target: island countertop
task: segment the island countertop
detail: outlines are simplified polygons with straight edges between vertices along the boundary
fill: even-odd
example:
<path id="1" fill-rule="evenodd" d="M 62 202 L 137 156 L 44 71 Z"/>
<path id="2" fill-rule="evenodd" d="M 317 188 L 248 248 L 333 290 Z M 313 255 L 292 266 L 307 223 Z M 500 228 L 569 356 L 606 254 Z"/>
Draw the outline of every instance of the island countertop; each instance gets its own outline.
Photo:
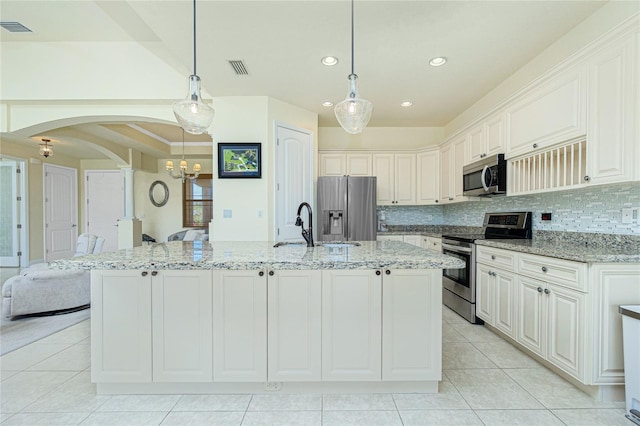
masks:
<path id="1" fill-rule="evenodd" d="M 303 244 L 286 244 L 274 248 L 274 242 L 217 242 L 201 241 L 189 242 L 175 241 L 164 243 L 145 245 L 131 249 L 122 249 L 117 251 L 58 260 L 51 262 L 51 268 L 60 269 L 124 270 L 132 269 L 171 270 L 213 269 L 240 270 L 269 268 L 275 270 L 330 269 L 432 269 L 461 268 L 465 266 L 462 260 L 401 242 L 393 241 L 360 241 L 355 245 L 344 245 L 326 242 L 310 248 Z"/>

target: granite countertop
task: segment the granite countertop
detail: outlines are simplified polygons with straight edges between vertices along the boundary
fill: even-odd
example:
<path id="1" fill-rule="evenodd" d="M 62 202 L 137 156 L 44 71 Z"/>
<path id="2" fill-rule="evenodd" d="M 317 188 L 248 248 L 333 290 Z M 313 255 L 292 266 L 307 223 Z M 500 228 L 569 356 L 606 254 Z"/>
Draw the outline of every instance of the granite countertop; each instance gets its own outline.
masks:
<path id="1" fill-rule="evenodd" d="M 541 238 L 535 238 L 535 235 L 533 239 L 525 240 L 477 240 L 475 245 L 480 245 L 545 256 L 586 263 L 640 263 L 640 248 L 633 246 L 600 245 L 582 241 L 571 241 L 549 240 Z"/>
<path id="2" fill-rule="evenodd" d="M 205 241 L 187 242 L 177 241 L 166 243 L 145 245 L 131 249 L 124 249 L 113 252 L 63 259 L 52 262 L 50 267 L 58 269 L 94 269 L 99 270 L 158 269 L 217 269 L 240 270 L 270 268 L 276 270 L 305 269 L 376 269 L 380 268 L 403 269 L 429 269 L 460 268 L 464 267 L 464 262 L 454 257 L 448 256 L 397 241 L 359 241 L 360 246 L 341 246 L 329 243 L 308 249 L 305 244 L 287 244 L 274 248 L 274 242 L 211 242 Z"/>

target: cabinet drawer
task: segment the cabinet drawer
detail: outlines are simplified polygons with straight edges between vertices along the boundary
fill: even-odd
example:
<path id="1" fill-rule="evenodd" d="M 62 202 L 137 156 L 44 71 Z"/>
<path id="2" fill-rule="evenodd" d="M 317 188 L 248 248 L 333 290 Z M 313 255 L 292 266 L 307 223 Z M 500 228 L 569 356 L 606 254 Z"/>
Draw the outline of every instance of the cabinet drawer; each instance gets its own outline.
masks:
<path id="1" fill-rule="evenodd" d="M 516 253 L 500 249 L 492 248 L 481 246 L 477 246 L 476 252 L 477 262 L 508 270 L 509 271 L 515 271 L 516 265 L 516 260 L 517 256 Z"/>
<path id="2" fill-rule="evenodd" d="M 587 291 L 587 282 L 586 278 L 587 264 L 559 259 L 541 256 L 526 254 L 520 254 L 518 257 L 518 271 L 521 275 L 525 275 L 536 279 L 585 292 Z"/>

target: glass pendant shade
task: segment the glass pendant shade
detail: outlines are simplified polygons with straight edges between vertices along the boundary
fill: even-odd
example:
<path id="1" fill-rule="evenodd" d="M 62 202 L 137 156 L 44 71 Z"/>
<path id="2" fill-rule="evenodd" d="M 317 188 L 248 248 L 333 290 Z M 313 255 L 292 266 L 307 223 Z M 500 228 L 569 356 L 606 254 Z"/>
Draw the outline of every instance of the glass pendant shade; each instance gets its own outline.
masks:
<path id="1" fill-rule="evenodd" d="M 45 142 L 45 144 L 41 145 L 40 146 L 39 154 L 47 158 L 51 156 L 53 156 L 53 152 L 52 147 L 49 146 L 48 143 Z"/>
<path id="2" fill-rule="evenodd" d="M 189 93 L 186 98 L 173 104 L 173 108 L 174 114 L 179 124 L 186 132 L 197 135 L 205 133 L 210 126 L 213 120 L 215 112 L 211 106 L 203 102 L 201 97 L 200 78 L 196 75 L 189 76 Z"/>
<path id="3" fill-rule="evenodd" d="M 369 122 L 373 111 L 373 104 L 368 100 L 360 98 L 357 87 L 357 75 L 351 74 L 349 77 L 349 91 L 346 99 L 342 101 L 335 106 L 334 111 L 337 120 L 341 126 L 347 133 L 354 134 L 358 134 L 362 132 Z"/>

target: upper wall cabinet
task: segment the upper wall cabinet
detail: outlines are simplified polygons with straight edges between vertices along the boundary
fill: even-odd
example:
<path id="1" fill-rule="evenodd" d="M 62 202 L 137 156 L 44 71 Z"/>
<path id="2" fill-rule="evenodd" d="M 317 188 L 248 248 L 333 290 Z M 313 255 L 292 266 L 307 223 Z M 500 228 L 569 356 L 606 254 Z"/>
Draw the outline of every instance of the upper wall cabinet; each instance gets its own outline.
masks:
<path id="1" fill-rule="evenodd" d="M 469 197 L 463 196 L 463 167 L 468 161 L 469 156 L 468 151 L 468 139 L 463 135 L 450 144 L 443 146 L 440 152 L 441 175 L 440 186 L 440 203 L 449 203 L 463 201 L 468 201 Z"/>
<path id="2" fill-rule="evenodd" d="M 416 205 L 416 154 L 373 154 L 372 158 L 373 168 L 373 175 L 377 177 L 377 205 Z"/>
<path id="3" fill-rule="evenodd" d="M 371 153 L 349 153 L 328 151 L 319 153 L 319 176 L 342 176 L 346 175 L 353 176 L 372 176 L 372 157 Z"/>
<path id="4" fill-rule="evenodd" d="M 507 134 L 506 143 L 506 151 L 508 158 L 526 154 L 532 151 L 581 136 L 586 135 L 587 89 L 587 68 L 585 64 L 570 69 L 540 85 L 522 96 L 515 102 L 507 107 L 506 118 Z"/>
<path id="5" fill-rule="evenodd" d="M 587 145 L 588 162 L 587 171 L 591 183 L 610 183 L 640 179 L 640 168 L 633 165 L 640 165 L 640 150 L 637 146 L 638 134 L 638 122 L 640 90 L 638 74 L 639 43 L 635 34 L 612 46 L 606 46 L 589 59 L 589 107 Z"/>
<path id="6" fill-rule="evenodd" d="M 420 205 L 427 205 L 439 203 L 440 184 L 439 153 L 437 149 L 432 151 L 424 152 L 417 154 L 416 158 L 417 166 L 417 190 L 416 203 Z"/>
<path id="7" fill-rule="evenodd" d="M 467 136 L 467 141 L 469 152 L 469 157 L 466 162 L 468 163 L 476 161 L 489 156 L 504 153 L 505 149 L 504 124 L 504 118 L 502 113 L 490 117 L 481 124 L 471 129 Z"/>

